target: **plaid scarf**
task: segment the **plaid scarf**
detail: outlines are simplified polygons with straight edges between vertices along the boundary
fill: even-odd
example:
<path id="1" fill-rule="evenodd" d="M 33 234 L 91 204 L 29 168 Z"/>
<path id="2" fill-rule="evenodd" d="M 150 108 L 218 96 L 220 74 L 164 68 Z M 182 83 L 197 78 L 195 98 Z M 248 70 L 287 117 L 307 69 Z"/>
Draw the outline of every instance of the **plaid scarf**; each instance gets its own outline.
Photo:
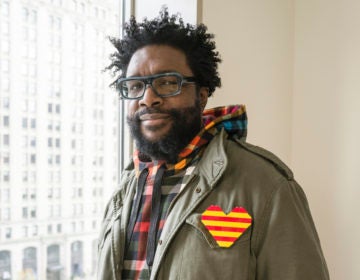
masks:
<path id="1" fill-rule="evenodd" d="M 176 164 L 169 164 L 164 161 L 156 160 L 149 162 L 144 162 L 139 159 L 139 151 L 135 150 L 133 158 L 136 172 L 138 179 L 138 186 L 133 203 L 127 234 L 127 242 L 122 279 L 146 279 L 150 278 L 151 268 L 158 240 L 165 222 L 168 209 L 172 200 L 184 187 L 207 145 L 216 134 L 218 134 L 224 128 L 230 138 L 236 136 L 240 138 L 245 139 L 247 131 L 247 120 L 245 106 L 241 105 L 234 105 L 236 106 L 219 107 L 203 111 L 203 119 L 204 127 L 180 153 Z M 159 196 L 158 200 L 155 196 Z"/>

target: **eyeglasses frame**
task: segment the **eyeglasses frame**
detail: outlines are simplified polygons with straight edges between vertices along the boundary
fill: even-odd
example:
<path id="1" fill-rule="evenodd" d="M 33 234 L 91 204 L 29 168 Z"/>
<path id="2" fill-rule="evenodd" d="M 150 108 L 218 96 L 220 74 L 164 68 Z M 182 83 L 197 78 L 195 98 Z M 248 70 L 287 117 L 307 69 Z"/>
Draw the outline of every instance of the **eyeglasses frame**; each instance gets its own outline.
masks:
<path id="1" fill-rule="evenodd" d="M 195 77 L 193 76 L 184 76 L 181 74 L 177 72 L 168 72 L 164 73 L 161 73 L 153 75 L 145 76 L 139 76 L 127 77 L 121 78 L 116 81 L 116 87 L 119 92 L 120 96 L 121 99 L 128 100 L 138 100 L 142 99 L 148 86 L 150 86 L 156 95 L 163 98 L 179 95 L 181 93 L 182 87 L 185 84 L 195 83 L 197 82 Z M 179 90 L 173 93 L 167 94 L 159 94 L 153 86 L 152 84 L 154 80 L 160 77 L 165 77 L 167 76 L 176 76 L 180 79 Z M 134 98 L 130 98 L 127 96 L 125 96 L 120 88 L 120 84 L 124 82 L 125 81 L 130 81 L 133 80 L 140 80 L 144 82 L 145 86 L 143 92 L 140 96 Z"/>

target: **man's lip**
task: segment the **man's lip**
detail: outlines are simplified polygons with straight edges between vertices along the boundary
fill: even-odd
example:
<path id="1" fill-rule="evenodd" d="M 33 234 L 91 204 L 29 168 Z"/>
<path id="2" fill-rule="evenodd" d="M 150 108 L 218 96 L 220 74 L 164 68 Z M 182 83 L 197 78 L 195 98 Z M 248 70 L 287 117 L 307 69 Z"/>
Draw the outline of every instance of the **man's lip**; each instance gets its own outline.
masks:
<path id="1" fill-rule="evenodd" d="M 147 114 L 144 114 L 140 116 L 140 120 L 143 121 L 151 120 L 166 119 L 170 117 L 168 114 L 160 113 L 151 113 Z"/>

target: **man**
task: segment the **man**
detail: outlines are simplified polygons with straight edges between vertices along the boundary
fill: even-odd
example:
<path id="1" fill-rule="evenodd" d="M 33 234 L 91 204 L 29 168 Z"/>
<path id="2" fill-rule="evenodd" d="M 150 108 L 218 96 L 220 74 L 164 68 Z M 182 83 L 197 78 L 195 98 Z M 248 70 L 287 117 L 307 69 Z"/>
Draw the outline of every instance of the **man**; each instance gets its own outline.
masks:
<path id="1" fill-rule="evenodd" d="M 279 159 L 269 152 L 245 142 L 247 120 L 244 106 L 238 105 L 204 110 L 209 97 L 220 84 L 217 66 L 220 61 L 213 38 L 204 25 L 194 26 L 185 24 L 176 16 L 170 16 L 164 8 L 158 18 L 137 23 L 133 17 L 125 27 L 124 39 L 111 39 L 117 51 L 112 57 L 112 63 L 108 68 L 120 73 L 119 77 L 114 83 L 121 97 L 128 106 L 127 120 L 136 145 L 132 162 L 123 173 L 120 187 L 114 194 L 107 206 L 99 243 L 99 279 L 273 279 L 280 280 L 329 279 L 327 269 L 305 195 L 294 179 L 291 171 Z"/>

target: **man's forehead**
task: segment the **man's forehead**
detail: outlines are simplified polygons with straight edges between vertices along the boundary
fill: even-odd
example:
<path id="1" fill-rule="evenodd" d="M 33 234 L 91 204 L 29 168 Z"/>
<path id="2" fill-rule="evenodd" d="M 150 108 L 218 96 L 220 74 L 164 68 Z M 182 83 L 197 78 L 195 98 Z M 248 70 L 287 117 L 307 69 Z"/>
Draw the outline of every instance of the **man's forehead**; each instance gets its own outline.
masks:
<path id="1" fill-rule="evenodd" d="M 129 62 L 126 77 L 135 76 L 139 76 L 150 75 L 168 72 L 179 72 L 182 74 L 192 74 L 186 58 L 185 53 L 176 48 L 170 46 L 164 45 L 150 45 L 143 47 L 134 52 Z"/>

